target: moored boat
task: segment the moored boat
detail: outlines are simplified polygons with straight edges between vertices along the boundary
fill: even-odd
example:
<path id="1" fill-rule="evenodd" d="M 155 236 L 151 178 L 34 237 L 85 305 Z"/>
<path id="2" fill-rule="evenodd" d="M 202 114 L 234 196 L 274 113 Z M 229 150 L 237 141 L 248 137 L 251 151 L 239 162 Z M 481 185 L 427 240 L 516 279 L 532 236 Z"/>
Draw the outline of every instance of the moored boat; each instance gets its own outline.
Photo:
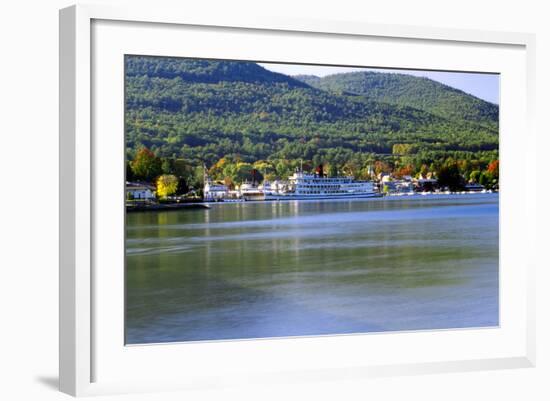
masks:
<path id="1" fill-rule="evenodd" d="M 327 177 L 323 175 L 322 171 L 317 174 L 308 174 L 301 171 L 293 174 L 289 179 L 289 183 L 288 187 L 285 191 L 268 193 L 265 198 L 267 200 L 296 200 L 319 199 L 342 199 L 365 198 L 378 197 L 382 195 L 375 189 L 372 181 L 359 181 L 350 176 L 342 177 Z"/>

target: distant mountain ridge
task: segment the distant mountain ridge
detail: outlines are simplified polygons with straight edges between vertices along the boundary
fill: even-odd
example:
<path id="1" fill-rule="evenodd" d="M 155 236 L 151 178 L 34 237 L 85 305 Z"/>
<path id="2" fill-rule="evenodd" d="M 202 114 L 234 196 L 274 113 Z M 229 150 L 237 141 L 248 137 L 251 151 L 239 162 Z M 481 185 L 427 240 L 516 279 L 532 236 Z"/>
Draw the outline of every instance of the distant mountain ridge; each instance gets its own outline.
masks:
<path id="1" fill-rule="evenodd" d="M 412 107 L 447 118 L 462 119 L 479 123 L 494 129 L 498 127 L 499 107 L 494 104 L 475 97 L 460 90 L 443 84 L 425 77 L 420 77 L 397 73 L 385 73 L 370 71 L 360 71 L 358 72 L 341 73 L 320 77 L 309 75 L 298 75 L 293 77 L 316 88 L 333 92 L 361 95 L 370 100 L 375 101 Z"/>
<path id="2" fill-rule="evenodd" d="M 152 78 L 172 79 L 179 78 L 185 81 L 197 83 L 243 82 L 254 83 L 285 83 L 292 87 L 308 87 L 309 85 L 286 75 L 268 71 L 254 62 L 237 62 L 216 60 L 168 58 L 160 57 L 129 56 L 126 61 L 126 77 L 145 76 Z"/>

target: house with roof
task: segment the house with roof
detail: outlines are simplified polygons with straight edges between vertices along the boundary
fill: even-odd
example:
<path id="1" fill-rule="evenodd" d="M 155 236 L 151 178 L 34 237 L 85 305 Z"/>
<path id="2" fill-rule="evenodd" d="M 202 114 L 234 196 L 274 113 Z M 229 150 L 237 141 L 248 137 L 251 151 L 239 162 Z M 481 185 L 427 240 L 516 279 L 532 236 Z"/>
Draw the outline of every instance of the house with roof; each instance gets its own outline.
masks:
<path id="1" fill-rule="evenodd" d="M 155 199 L 155 187 L 151 185 L 146 183 L 136 182 L 132 182 L 126 181 L 126 198 L 136 200 L 151 200 Z"/>

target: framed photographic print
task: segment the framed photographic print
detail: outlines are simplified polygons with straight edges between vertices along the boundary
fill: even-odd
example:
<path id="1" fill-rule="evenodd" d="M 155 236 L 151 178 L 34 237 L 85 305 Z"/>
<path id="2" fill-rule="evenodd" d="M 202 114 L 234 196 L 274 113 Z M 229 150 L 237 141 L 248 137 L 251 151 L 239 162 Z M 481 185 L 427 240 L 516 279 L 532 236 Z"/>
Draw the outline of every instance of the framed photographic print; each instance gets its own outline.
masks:
<path id="1" fill-rule="evenodd" d="M 168 389 L 192 389 L 257 382 L 282 382 L 411 373 L 531 366 L 534 362 L 532 243 L 535 204 L 527 195 L 533 179 L 521 168 L 530 156 L 534 39 L 530 35 L 329 22 L 263 19 L 228 21 L 135 9 L 76 6 L 61 11 L 60 104 L 61 147 L 60 390 L 76 395 Z"/>

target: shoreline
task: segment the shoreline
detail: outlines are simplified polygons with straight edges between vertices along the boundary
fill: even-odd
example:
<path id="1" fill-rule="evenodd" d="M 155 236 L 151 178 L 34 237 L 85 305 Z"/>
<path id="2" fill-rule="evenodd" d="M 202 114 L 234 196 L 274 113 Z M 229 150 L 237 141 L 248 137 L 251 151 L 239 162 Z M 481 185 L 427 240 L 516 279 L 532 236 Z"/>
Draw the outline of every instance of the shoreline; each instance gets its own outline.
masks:
<path id="1" fill-rule="evenodd" d="M 140 205 L 130 206 L 126 205 L 126 212 L 136 212 L 159 211 L 184 210 L 185 209 L 209 209 L 210 207 L 208 203 L 204 203 L 184 203 L 162 204 L 156 204 Z"/>
<path id="2" fill-rule="evenodd" d="M 364 198 L 358 197 L 359 198 L 348 197 L 319 199 L 321 198 L 303 199 L 271 199 L 251 201 L 247 201 L 240 199 L 221 201 L 201 201 L 190 203 L 154 204 L 130 206 L 126 205 L 126 212 L 132 213 L 136 212 L 185 210 L 210 209 L 212 205 L 250 204 L 265 203 L 309 202 L 326 202 L 359 201 L 374 201 L 393 200 L 403 198 L 416 198 L 420 199 L 438 197 L 460 197 L 470 195 L 474 196 L 481 195 L 499 195 L 498 191 L 490 192 L 448 192 L 450 193 L 441 192 L 405 193 L 389 194 L 378 196 Z"/>
<path id="3" fill-rule="evenodd" d="M 264 203 L 304 201 L 308 202 L 313 201 L 365 201 L 380 200 L 398 198 L 413 198 L 436 197 L 436 196 L 443 197 L 447 197 L 473 195 L 498 195 L 499 191 L 494 191 L 490 192 L 425 192 L 405 193 L 385 194 L 381 194 L 377 196 L 361 197 L 334 197 L 320 198 L 312 197 L 311 199 L 297 198 L 289 198 L 285 199 L 283 198 L 248 201 L 241 199 L 237 199 L 221 201 L 206 201 L 205 204 L 224 204 L 247 203 Z"/>

